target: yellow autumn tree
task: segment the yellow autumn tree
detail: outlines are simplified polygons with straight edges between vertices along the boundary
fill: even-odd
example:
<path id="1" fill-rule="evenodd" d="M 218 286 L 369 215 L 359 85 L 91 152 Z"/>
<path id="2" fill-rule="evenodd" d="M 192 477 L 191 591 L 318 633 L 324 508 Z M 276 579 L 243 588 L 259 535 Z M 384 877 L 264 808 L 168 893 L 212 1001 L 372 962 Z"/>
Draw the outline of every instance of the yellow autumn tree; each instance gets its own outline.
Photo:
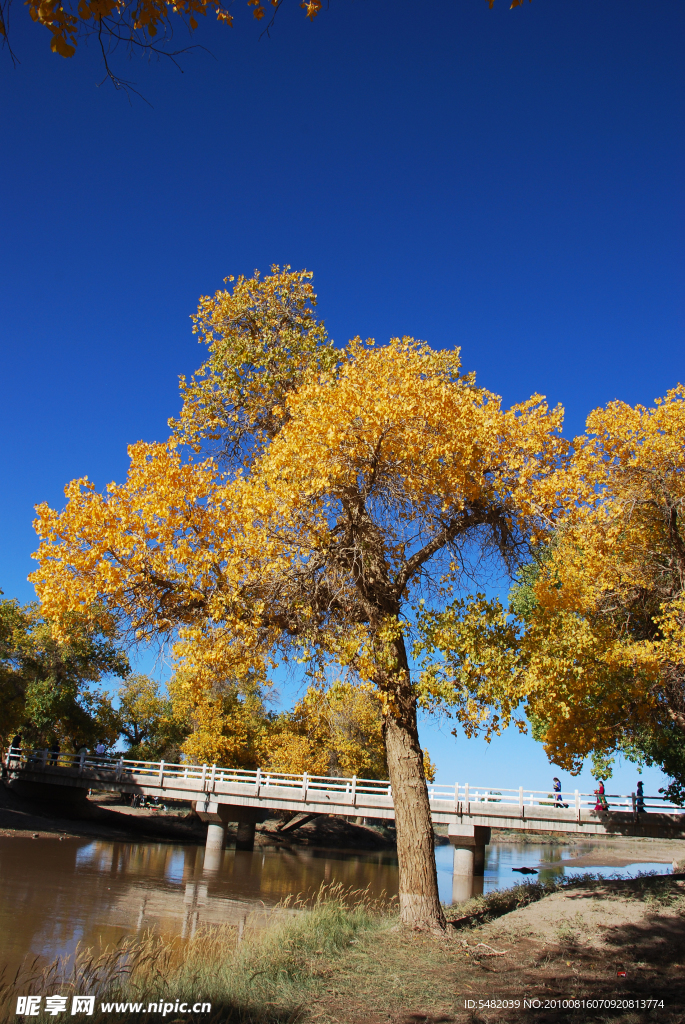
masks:
<path id="1" fill-rule="evenodd" d="M 417 654 L 429 656 L 425 670 L 426 692 L 453 712 L 467 731 L 489 731 L 514 720 L 525 729 L 524 707 L 551 760 L 574 773 L 591 753 L 606 766 L 612 752 L 619 749 L 662 765 L 676 779 L 675 796 L 685 785 L 685 388 L 678 386 L 649 408 L 616 401 L 588 416 L 586 434 L 574 440 L 572 459 L 555 474 L 554 490 L 567 497 L 548 535 L 514 589 L 509 614 L 498 601 L 481 595 L 423 615 Z"/>
<path id="2" fill-rule="evenodd" d="M 527 675 L 539 717 L 545 722 L 544 739 L 548 751 L 560 765 L 577 768 L 582 758 L 592 751 L 607 752 L 644 728 L 671 723 L 685 732 L 685 388 L 678 386 L 649 408 L 616 401 L 588 416 L 587 433 L 576 441 L 564 484 L 576 492 L 576 500 L 560 525 L 548 557 L 541 564 L 533 589 L 535 601 L 526 627 Z"/>
<path id="3" fill-rule="evenodd" d="M 184 724 L 186 733 L 181 749 L 191 763 L 197 763 L 254 770 L 264 762 L 269 723 L 264 704 L 264 681 L 258 671 L 248 670 L 239 683 L 234 679 L 225 679 L 221 673 L 213 673 L 209 681 L 205 672 L 197 674 L 186 664 L 177 670 L 169 684 L 175 719 Z"/>
<path id="4" fill-rule="evenodd" d="M 201 318 L 216 316 L 221 353 L 192 383 L 191 408 L 168 444 L 133 444 L 128 479 L 99 495 L 86 479 L 68 484 L 64 511 L 38 507 L 39 567 L 33 578 L 45 606 L 54 616 L 95 606 L 137 637 L 164 634 L 176 637 L 176 657 L 195 680 L 195 704 L 202 707 L 213 672 L 240 680 L 256 665 L 297 658 L 322 678 L 332 663 L 377 690 L 382 709 L 385 749 L 396 814 L 402 920 L 407 926 L 443 930 L 446 924 L 438 896 L 431 817 L 416 717 L 422 682 L 411 675 L 406 644 L 418 595 L 431 594 L 436 601 L 482 568 L 489 574 L 496 558 L 513 567 L 531 537 L 543 533 L 558 501 L 551 479 L 566 448 L 560 436 L 562 410 L 550 411 L 539 396 L 505 411 L 498 396 L 476 386 L 472 375 L 461 373 L 458 352 L 436 351 L 407 337 L 382 346 L 356 339 L 333 357 L 324 332 L 297 302 L 272 331 L 269 310 L 306 286 L 308 275 L 274 269 L 271 276 L 201 301 Z M 273 364 L 268 358 L 271 345 L 282 345 L 287 356 Z M 265 316 L 270 341 L 264 346 L 259 323 Z M 214 457 L 204 457 L 208 442 L 217 448 Z M 224 322 L 219 316 L 224 305 L 233 311 Z M 195 410 L 210 409 L 208 421 Z"/>
<path id="5" fill-rule="evenodd" d="M 265 748 L 267 766 L 276 771 L 297 774 L 307 772 L 314 775 L 371 778 L 387 778 L 387 767 L 382 732 L 382 709 L 378 692 L 369 684 L 354 686 L 351 682 L 338 680 L 327 688 L 309 687 L 292 711 L 278 717 L 271 727 Z"/>

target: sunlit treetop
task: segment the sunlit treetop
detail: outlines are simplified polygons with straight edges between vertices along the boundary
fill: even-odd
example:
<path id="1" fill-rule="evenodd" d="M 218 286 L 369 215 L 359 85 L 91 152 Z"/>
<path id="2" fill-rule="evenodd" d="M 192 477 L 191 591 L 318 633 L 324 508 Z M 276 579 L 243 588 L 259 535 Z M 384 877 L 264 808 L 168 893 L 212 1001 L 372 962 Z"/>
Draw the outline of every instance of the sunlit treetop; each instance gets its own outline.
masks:
<path id="1" fill-rule="evenodd" d="M 341 357 L 328 337 L 323 322 L 315 317 L 316 297 L 311 284 L 311 271 L 292 272 L 289 267 L 272 266 L 272 274 L 261 279 L 258 270 L 250 280 L 240 276 L 232 288 L 217 291 L 213 297 L 205 296 L 200 299 L 197 313 L 193 315 L 193 330 L 208 348 L 210 356 L 189 381 L 181 377 L 180 384 L 183 406 L 180 416 L 169 422 L 178 439 L 198 450 L 208 448 L 231 468 L 247 465 L 279 432 L 289 418 L 285 399 L 297 390 L 307 373 L 331 370 Z"/>

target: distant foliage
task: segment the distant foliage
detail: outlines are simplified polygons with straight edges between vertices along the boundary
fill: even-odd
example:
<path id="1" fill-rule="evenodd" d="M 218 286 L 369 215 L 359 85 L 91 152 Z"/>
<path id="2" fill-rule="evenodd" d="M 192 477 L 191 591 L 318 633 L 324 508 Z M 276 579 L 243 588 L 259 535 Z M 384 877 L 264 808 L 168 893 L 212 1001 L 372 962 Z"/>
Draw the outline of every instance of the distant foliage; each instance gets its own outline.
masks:
<path id="1" fill-rule="evenodd" d="M 282 772 L 300 774 L 306 771 L 310 774 L 385 779 L 388 775 L 382 731 L 382 708 L 377 692 L 368 684 L 355 686 L 348 682 L 337 681 L 327 689 L 310 687 L 291 712 L 282 715 L 274 722 L 266 743 L 267 761 L 269 767 Z"/>
<path id="2" fill-rule="evenodd" d="M 127 746 L 126 753 L 127 758 L 153 761 L 162 759 L 177 763 L 181 757 L 181 745 L 188 732 L 186 724 L 175 715 L 171 700 L 158 682 L 143 674 L 132 674 L 125 679 L 118 691 L 118 702 L 117 717 L 120 733 Z"/>
<path id="3" fill-rule="evenodd" d="M 129 671 L 127 658 L 97 621 L 97 616 L 88 620 L 76 611 L 69 614 L 63 624 L 70 636 L 60 641 L 54 636 L 54 625 L 35 604 L 20 606 L 16 600 L 0 600 L 0 744 L 6 748 L 16 733 L 20 734 L 24 745 L 42 747 L 59 745 L 61 749 L 74 751 L 83 745 L 93 747 L 99 739 L 114 745 L 119 733 L 118 718 L 107 695 L 95 685 L 106 675 L 125 677 Z"/>

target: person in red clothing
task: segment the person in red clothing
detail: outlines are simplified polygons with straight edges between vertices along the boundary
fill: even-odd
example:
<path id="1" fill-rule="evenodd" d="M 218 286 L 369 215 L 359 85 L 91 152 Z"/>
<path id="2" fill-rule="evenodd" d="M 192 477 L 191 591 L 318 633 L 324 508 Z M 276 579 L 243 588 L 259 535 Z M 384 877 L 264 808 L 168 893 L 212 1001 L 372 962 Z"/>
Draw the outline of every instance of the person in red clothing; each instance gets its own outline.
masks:
<path id="1" fill-rule="evenodd" d="M 605 795 L 605 789 L 603 780 L 600 780 L 598 788 L 595 792 L 596 798 L 595 811 L 605 811 L 609 809 Z"/>

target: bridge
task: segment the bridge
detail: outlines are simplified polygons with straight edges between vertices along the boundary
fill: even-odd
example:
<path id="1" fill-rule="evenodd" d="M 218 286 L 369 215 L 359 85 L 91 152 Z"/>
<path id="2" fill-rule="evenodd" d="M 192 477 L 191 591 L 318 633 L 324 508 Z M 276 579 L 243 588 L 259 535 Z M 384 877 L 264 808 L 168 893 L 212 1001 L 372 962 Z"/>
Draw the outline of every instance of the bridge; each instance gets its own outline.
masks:
<path id="1" fill-rule="evenodd" d="M 201 819 L 207 823 L 206 856 L 211 857 L 223 848 L 228 822 L 238 823 L 237 849 L 253 849 L 255 825 L 275 811 L 286 811 L 294 815 L 282 830 L 291 830 L 322 814 L 393 820 L 395 816 L 391 783 L 383 780 L 290 774 L 261 770 L 228 769 L 212 765 L 170 764 L 117 758 L 10 749 L 5 761 L 6 775 L 28 795 L 85 799 L 90 788 L 155 798 L 191 801 Z M 607 809 L 596 809 L 596 796 L 575 790 L 552 795 L 549 791 L 518 788 L 479 787 L 463 782 L 448 786 L 428 784 L 428 792 L 433 823 L 448 825 L 448 838 L 454 849 L 454 874 L 468 876 L 483 875 L 485 847 L 490 841 L 492 827 L 529 832 L 568 833 L 590 837 L 599 835 L 685 839 L 685 809 L 669 803 L 661 797 L 606 794 Z"/>

